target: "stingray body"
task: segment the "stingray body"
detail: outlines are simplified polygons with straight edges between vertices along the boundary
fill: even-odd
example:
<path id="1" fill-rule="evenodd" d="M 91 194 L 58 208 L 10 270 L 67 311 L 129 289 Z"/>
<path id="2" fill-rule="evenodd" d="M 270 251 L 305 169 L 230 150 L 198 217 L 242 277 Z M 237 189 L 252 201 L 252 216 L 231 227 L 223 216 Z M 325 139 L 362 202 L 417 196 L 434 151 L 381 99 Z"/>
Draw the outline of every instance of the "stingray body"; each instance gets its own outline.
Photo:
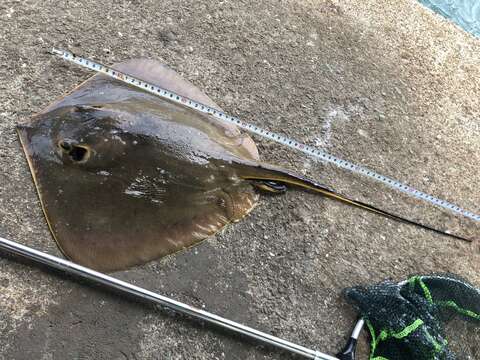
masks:
<path id="1" fill-rule="evenodd" d="M 63 253 L 76 262 L 103 271 L 115 271 L 147 262 L 190 246 L 210 236 L 229 223 L 242 219 L 254 206 L 258 197 L 252 188 L 252 181 L 265 190 L 278 191 L 283 183 L 302 186 L 384 215 L 409 222 L 368 205 L 344 198 L 320 185 L 288 171 L 259 162 L 257 150 L 252 140 L 233 126 L 221 123 L 210 116 L 152 95 L 102 75 L 96 75 L 37 115 L 27 124 L 17 127 L 51 232 Z M 219 107 L 198 89 L 162 64 L 149 60 L 134 60 L 117 65 L 117 69 L 210 106 Z"/>

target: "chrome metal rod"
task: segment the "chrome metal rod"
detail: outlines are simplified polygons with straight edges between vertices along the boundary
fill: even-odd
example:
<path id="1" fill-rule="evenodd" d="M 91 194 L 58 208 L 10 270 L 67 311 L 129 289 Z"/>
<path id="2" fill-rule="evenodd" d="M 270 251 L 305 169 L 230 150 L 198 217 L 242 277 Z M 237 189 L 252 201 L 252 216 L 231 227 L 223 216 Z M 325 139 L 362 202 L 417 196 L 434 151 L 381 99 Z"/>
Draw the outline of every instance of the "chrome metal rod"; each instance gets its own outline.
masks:
<path id="1" fill-rule="evenodd" d="M 34 249 L 0 237 L 0 248 L 6 251 L 62 271 L 118 291 L 133 297 L 169 308 L 173 310 L 243 335 L 268 344 L 314 360 L 338 360 L 337 358 L 293 343 L 216 315 L 196 308 L 126 282 L 63 259 Z"/>
<path id="2" fill-rule="evenodd" d="M 363 319 L 359 319 L 356 324 L 353 331 L 352 330 L 351 338 L 353 338 L 357 340 L 364 326 L 365 322 Z"/>

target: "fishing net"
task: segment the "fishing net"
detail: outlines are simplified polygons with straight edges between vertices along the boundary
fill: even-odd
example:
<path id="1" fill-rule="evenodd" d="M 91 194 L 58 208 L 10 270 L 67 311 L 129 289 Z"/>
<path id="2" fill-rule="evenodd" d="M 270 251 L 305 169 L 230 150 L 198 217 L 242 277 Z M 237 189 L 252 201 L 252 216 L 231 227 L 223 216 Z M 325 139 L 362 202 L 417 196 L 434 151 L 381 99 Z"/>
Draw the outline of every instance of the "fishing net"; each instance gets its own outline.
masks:
<path id="1" fill-rule="evenodd" d="M 397 283 L 386 281 L 376 285 L 352 287 L 345 290 L 345 295 L 357 308 L 364 319 L 371 336 L 371 343 L 370 360 L 395 360 L 399 359 L 434 360 L 445 360 L 456 359 L 455 355 L 449 348 L 445 333 L 444 324 L 454 316 L 459 316 L 480 326 L 480 289 L 476 288 L 471 284 L 457 276 L 449 274 L 414 276 L 403 282 Z"/>

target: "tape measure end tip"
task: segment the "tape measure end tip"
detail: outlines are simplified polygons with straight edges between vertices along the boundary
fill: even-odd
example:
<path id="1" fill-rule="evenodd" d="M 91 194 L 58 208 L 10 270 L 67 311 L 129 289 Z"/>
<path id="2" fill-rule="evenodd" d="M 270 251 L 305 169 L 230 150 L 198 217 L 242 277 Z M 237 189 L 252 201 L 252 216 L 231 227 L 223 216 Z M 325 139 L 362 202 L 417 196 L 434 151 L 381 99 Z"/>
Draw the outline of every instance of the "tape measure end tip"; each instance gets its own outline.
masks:
<path id="1" fill-rule="evenodd" d="M 63 55 L 64 52 L 61 50 L 54 48 L 53 47 L 50 51 L 51 54 L 56 55 Z"/>

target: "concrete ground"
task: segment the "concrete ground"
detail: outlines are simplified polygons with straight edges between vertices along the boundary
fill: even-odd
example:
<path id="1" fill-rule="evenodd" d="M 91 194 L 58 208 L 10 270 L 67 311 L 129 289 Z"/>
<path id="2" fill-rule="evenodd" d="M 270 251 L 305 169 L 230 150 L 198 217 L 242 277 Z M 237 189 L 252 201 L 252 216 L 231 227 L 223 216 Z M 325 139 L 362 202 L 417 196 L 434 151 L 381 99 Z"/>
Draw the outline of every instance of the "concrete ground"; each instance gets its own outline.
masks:
<path id="1" fill-rule="evenodd" d="M 206 92 L 228 112 L 318 146 L 334 154 L 372 168 L 476 212 L 480 211 L 480 42 L 412 0 L 223 1 L 165 0 L 74 1 L 2 0 L 0 10 L 0 235 L 59 256 L 59 252 L 49 234 L 14 127 L 92 74 L 45 53 L 53 46 L 64 48 L 109 64 L 141 56 L 162 60 Z M 452 271 L 480 286 L 480 242 L 466 243 L 400 224 L 313 194 L 293 190 L 281 196 L 262 196 L 260 204 L 247 218 L 191 250 L 114 275 L 312 348 L 333 354 L 341 348 L 353 324 L 356 314 L 340 293 L 344 287 L 391 278 L 400 280 L 412 273 Z M 4 255 L 0 260 L 0 359 L 291 359 L 290 355 L 206 327 L 173 314 L 155 310 L 73 282 Z M 391 191 L 374 182 L 301 157 L 277 145 L 258 140 L 262 159 L 293 168 L 348 195 L 404 215 L 480 238 L 479 226 Z M 457 322 L 450 326 L 450 343 L 463 359 L 480 359 L 480 329 Z M 366 357 L 366 339 L 362 339 L 362 358 Z"/>

